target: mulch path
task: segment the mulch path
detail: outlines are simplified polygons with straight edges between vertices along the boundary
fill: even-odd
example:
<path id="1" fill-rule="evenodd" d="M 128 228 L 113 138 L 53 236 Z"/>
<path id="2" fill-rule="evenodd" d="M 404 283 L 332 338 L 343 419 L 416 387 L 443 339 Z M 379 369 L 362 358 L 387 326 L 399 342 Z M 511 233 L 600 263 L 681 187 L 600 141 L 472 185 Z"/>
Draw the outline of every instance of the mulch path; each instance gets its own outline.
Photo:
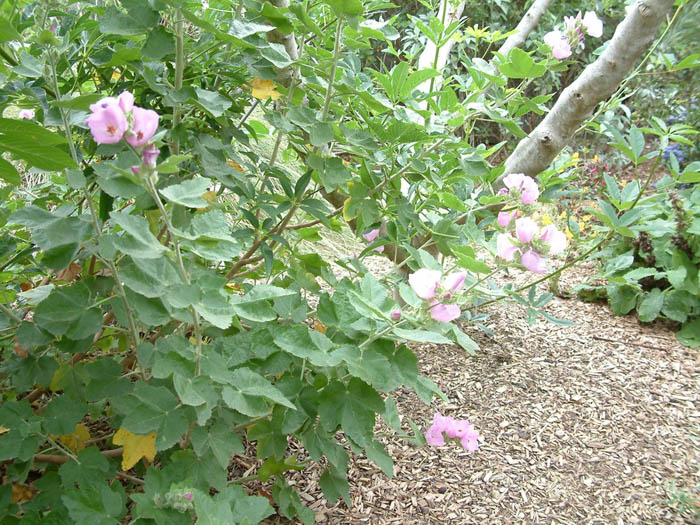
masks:
<path id="1" fill-rule="evenodd" d="M 578 322 L 575 326 L 561 327 L 542 320 L 528 326 L 525 310 L 515 304 L 493 304 L 487 324 L 495 336 L 464 327 L 482 347 L 473 358 L 453 346 L 423 345 L 415 348 L 422 373 L 436 382 L 449 398 L 449 404 L 436 398 L 429 408 L 408 391 L 398 395 L 399 410 L 427 429 L 434 411 L 471 421 L 483 437 L 478 451 L 470 454 L 453 445 L 416 449 L 395 438 L 382 439 L 395 461 L 395 476 L 390 479 L 364 457 L 353 457 L 349 469 L 352 505 L 349 509 L 341 500 L 330 506 L 324 498 L 317 482 L 322 470 L 316 467 L 289 477 L 300 491 L 305 504 L 316 512 L 317 523 L 331 525 L 538 523 L 575 524 L 684 523 L 684 519 L 669 506 L 669 481 L 680 487 L 695 487 L 700 481 L 700 444 L 695 440 L 700 439 L 700 364 L 698 351 L 679 346 L 672 331 L 662 323 L 641 325 L 634 316 L 614 317 L 607 306 L 556 297 L 547 307 L 549 314 Z M 565 275 L 561 287 L 568 288 L 577 276 Z M 516 273 L 509 278 L 520 282 L 525 275 Z"/>

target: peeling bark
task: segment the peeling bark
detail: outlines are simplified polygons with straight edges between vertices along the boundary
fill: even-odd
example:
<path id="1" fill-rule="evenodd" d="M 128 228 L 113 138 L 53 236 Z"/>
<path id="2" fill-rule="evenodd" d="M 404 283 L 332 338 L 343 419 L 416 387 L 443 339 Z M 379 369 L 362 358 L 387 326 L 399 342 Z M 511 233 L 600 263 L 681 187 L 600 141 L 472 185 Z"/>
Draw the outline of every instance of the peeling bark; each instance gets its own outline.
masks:
<path id="1" fill-rule="evenodd" d="M 537 25 L 541 17 L 550 5 L 552 0 L 535 0 L 515 29 L 516 33 L 508 37 L 503 44 L 498 50 L 498 53 L 506 55 L 515 47 L 520 47 L 525 41 L 530 33 Z"/>
<path id="2" fill-rule="evenodd" d="M 503 185 L 502 179 L 509 173 L 523 173 L 533 176 L 546 169 L 557 155 L 569 141 L 578 127 L 591 113 L 600 102 L 610 97 L 656 38 L 658 28 L 673 5 L 673 0 L 637 0 L 625 18 L 618 26 L 607 47 L 597 60 L 587 66 L 577 79 L 564 90 L 548 114 L 529 136 L 521 140 L 516 148 L 506 161 L 504 174 L 494 184 L 495 189 L 500 189 Z"/>

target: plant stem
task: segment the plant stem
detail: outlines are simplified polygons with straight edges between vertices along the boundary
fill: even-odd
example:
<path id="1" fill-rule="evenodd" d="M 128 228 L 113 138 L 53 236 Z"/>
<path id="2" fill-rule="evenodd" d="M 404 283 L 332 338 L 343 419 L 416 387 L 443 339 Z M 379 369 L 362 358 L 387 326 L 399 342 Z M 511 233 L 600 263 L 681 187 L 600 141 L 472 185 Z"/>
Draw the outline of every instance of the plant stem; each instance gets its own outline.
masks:
<path id="1" fill-rule="evenodd" d="M 175 234 L 168 214 L 152 180 L 150 170 L 145 170 L 144 176 L 150 193 L 156 204 L 162 216 L 174 247 L 178 272 L 187 286 L 191 283 L 190 279 L 185 268 L 181 252 L 179 240 Z M 195 336 L 196 355 L 195 360 L 195 374 L 197 377 L 200 373 L 200 367 L 202 352 L 201 329 L 200 331 L 199 315 L 192 305 L 189 309 L 192 317 Z"/>
<path id="2" fill-rule="evenodd" d="M 339 59 L 341 47 L 342 27 L 342 20 L 339 19 L 337 23 L 334 46 L 334 52 L 332 65 L 329 78 L 329 82 L 327 90 L 323 109 L 321 117 L 321 121 L 325 121 L 329 113 L 335 76 Z"/>
<path id="3" fill-rule="evenodd" d="M 6 306 L 4 304 L 0 303 L 0 311 L 1 311 L 7 315 L 15 324 L 19 324 L 22 323 L 22 319 L 17 316 L 13 311 Z"/>
<path id="4" fill-rule="evenodd" d="M 175 71 L 174 88 L 177 92 L 182 89 L 184 69 L 185 68 L 184 45 L 184 26 L 182 12 L 180 8 L 175 9 L 175 52 L 176 56 Z M 174 130 L 179 125 L 181 116 L 181 107 L 180 103 L 176 103 L 173 109 L 173 116 L 172 129 Z M 171 150 L 172 154 L 178 154 L 180 149 L 180 145 L 178 140 L 174 140 L 171 145 Z"/>

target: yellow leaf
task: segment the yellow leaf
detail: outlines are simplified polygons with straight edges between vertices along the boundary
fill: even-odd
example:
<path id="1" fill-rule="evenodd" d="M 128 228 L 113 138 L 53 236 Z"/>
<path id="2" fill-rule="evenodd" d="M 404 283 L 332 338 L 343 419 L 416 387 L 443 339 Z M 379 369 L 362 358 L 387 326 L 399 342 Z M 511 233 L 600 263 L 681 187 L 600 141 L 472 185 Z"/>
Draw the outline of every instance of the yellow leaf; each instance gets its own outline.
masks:
<path id="1" fill-rule="evenodd" d="M 12 503 L 16 504 L 26 502 L 31 500 L 35 496 L 35 491 L 28 485 L 16 484 L 12 484 Z"/>
<path id="2" fill-rule="evenodd" d="M 2 435 L 10 431 L 11 430 L 3 426 L 0 426 L 0 435 Z"/>
<path id="3" fill-rule="evenodd" d="M 313 329 L 321 333 L 325 334 L 327 330 L 325 326 L 321 321 L 317 319 L 313 319 Z"/>
<path id="4" fill-rule="evenodd" d="M 122 445 L 124 449 L 122 456 L 122 469 L 127 470 L 133 467 L 142 457 L 152 462 L 155 459 L 156 453 L 155 447 L 156 433 L 153 432 L 147 435 L 140 435 L 134 434 L 125 429 L 120 428 L 113 437 L 113 443 L 117 445 Z"/>
<path id="5" fill-rule="evenodd" d="M 264 80 L 256 77 L 251 81 L 252 89 L 252 94 L 254 98 L 261 99 L 269 99 L 276 100 L 280 98 L 280 93 L 276 91 L 275 84 L 272 80 Z"/>
<path id="6" fill-rule="evenodd" d="M 244 171 L 241 165 L 238 163 L 232 160 L 227 160 L 226 162 L 228 166 L 229 166 L 235 169 L 240 172 L 242 172 Z"/>
<path id="7" fill-rule="evenodd" d="M 61 435 L 57 437 L 63 444 L 73 452 L 77 453 L 84 449 L 88 440 L 91 438 L 89 431 L 86 426 L 81 423 L 78 423 L 73 434 Z"/>
<path id="8" fill-rule="evenodd" d="M 348 213 L 348 208 L 351 201 L 351 198 L 347 198 L 344 202 L 342 215 L 345 220 L 348 221 L 352 220 L 353 216 L 352 218 Z"/>
<path id="9" fill-rule="evenodd" d="M 122 74 L 115 70 L 112 75 L 111 79 L 112 81 L 116 81 L 120 79 Z"/>

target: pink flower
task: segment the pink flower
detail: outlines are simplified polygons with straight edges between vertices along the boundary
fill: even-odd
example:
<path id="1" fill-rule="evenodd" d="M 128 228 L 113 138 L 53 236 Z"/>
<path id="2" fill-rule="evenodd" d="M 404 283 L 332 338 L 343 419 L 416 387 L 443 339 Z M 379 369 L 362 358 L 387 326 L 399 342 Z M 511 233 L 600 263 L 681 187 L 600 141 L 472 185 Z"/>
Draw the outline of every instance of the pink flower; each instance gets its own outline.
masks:
<path id="1" fill-rule="evenodd" d="M 126 116 L 119 106 L 108 99 L 102 99 L 104 100 L 90 106 L 93 112 L 85 122 L 89 127 L 95 142 L 102 144 L 110 144 L 119 142 L 129 126 Z M 117 99 L 111 99 L 113 102 Z"/>
<path id="2" fill-rule="evenodd" d="M 420 269 L 408 277 L 409 284 L 418 297 L 425 300 L 429 300 L 434 298 L 441 279 L 441 272 L 437 270 Z"/>
<path id="3" fill-rule="evenodd" d="M 591 11 L 587 11 L 583 17 L 582 23 L 588 35 L 595 37 L 601 37 L 603 33 L 603 22 L 598 18 L 596 13 Z"/>
<path id="4" fill-rule="evenodd" d="M 35 116 L 35 111 L 32 109 L 24 109 L 19 111 L 19 118 L 22 119 L 33 119 Z"/>
<path id="5" fill-rule="evenodd" d="M 522 255 L 521 260 L 521 264 L 528 270 L 539 274 L 546 273 L 545 262 L 534 250 L 530 249 Z"/>
<path id="6" fill-rule="evenodd" d="M 540 237 L 549 247 L 549 251 L 550 255 L 555 255 L 561 253 L 566 249 L 567 241 L 566 235 L 560 231 L 553 225 L 549 225 L 544 228 Z"/>
<path id="7" fill-rule="evenodd" d="M 552 50 L 553 56 L 558 59 L 563 59 L 569 57 L 572 51 L 571 47 L 564 34 L 557 30 L 555 30 L 548 33 L 544 36 L 544 43 L 548 45 Z"/>
<path id="8" fill-rule="evenodd" d="M 110 106 L 118 106 L 119 104 L 117 98 L 111 97 L 106 97 L 101 99 L 97 102 L 90 105 L 89 108 L 93 113 L 99 112 L 100 110 L 108 108 Z"/>
<path id="9" fill-rule="evenodd" d="M 402 314 L 400 310 L 398 309 L 393 309 L 390 313 L 392 320 L 397 321 L 401 319 Z"/>
<path id="10" fill-rule="evenodd" d="M 372 242 L 377 238 L 380 232 L 380 228 L 376 228 L 364 234 L 362 234 L 362 237 L 367 241 L 371 243 Z"/>
<path id="11" fill-rule="evenodd" d="M 521 192 L 521 197 L 522 203 L 527 205 L 535 202 L 539 196 L 539 189 L 537 184 L 534 179 L 521 173 L 517 174 L 510 174 L 504 178 L 504 185 L 510 190 L 515 190 Z"/>
<path id="12" fill-rule="evenodd" d="M 538 226 L 535 221 L 528 217 L 523 217 L 515 221 L 516 233 L 518 240 L 522 243 L 530 243 L 538 230 Z"/>
<path id="13" fill-rule="evenodd" d="M 118 97 L 118 104 L 121 109 L 126 113 L 132 111 L 134 104 L 134 98 L 133 94 L 128 91 L 123 91 Z"/>
<path id="14" fill-rule="evenodd" d="M 445 278 L 443 284 L 444 288 L 449 290 L 454 293 L 462 286 L 466 278 L 467 274 L 466 272 L 457 272 L 449 275 Z"/>
<path id="15" fill-rule="evenodd" d="M 185 493 L 185 498 L 188 502 L 189 501 L 191 500 L 193 496 L 192 493 L 188 492 L 189 493 Z"/>
<path id="16" fill-rule="evenodd" d="M 133 125 L 131 130 L 131 134 L 127 135 L 126 140 L 129 144 L 135 147 L 139 147 L 144 145 L 152 138 L 156 131 L 158 126 L 159 116 L 154 110 L 148 110 L 138 107 L 133 107 Z"/>
<path id="17" fill-rule="evenodd" d="M 146 166 L 155 167 L 157 158 L 161 150 L 155 148 L 154 144 L 150 144 L 142 150 L 143 161 Z"/>
<path id="18" fill-rule="evenodd" d="M 434 416 L 433 424 L 429 428 L 426 433 L 426 442 L 432 446 L 443 446 L 445 443 L 443 434 L 452 424 L 454 420 L 450 417 L 443 417 L 440 413 L 436 412 Z"/>
<path id="19" fill-rule="evenodd" d="M 445 444 L 444 434 L 450 438 L 460 440 L 462 446 L 465 450 L 474 451 L 478 449 L 478 438 L 479 436 L 477 432 L 468 420 L 456 420 L 450 417 L 445 417 L 436 412 L 433 423 L 426 432 L 426 442 L 432 446 L 441 446 Z"/>
<path id="20" fill-rule="evenodd" d="M 510 262 L 514 260 L 515 253 L 519 251 L 518 247 L 514 244 L 515 240 L 508 234 L 502 233 L 497 236 L 497 248 L 498 256 L 506 261 Z"/>
<path id="21" fill-rule="evenodd" d="M 450 322 L 458 318 L 461 314 L 459 306 L 455 304 L 448 304 L 436 303 L 431 306 L 430 310 L 430 314 L 433 319 L 440 322 Z"/>
<path id="22" fill-rule="evenodd" d="M 499 212 L 497 219 L 497 222 L 501 227 L 506 228 L 510 223 L 513 218 L 517 217 L 517 210 L 511 213 L 505 212 Z"/>

